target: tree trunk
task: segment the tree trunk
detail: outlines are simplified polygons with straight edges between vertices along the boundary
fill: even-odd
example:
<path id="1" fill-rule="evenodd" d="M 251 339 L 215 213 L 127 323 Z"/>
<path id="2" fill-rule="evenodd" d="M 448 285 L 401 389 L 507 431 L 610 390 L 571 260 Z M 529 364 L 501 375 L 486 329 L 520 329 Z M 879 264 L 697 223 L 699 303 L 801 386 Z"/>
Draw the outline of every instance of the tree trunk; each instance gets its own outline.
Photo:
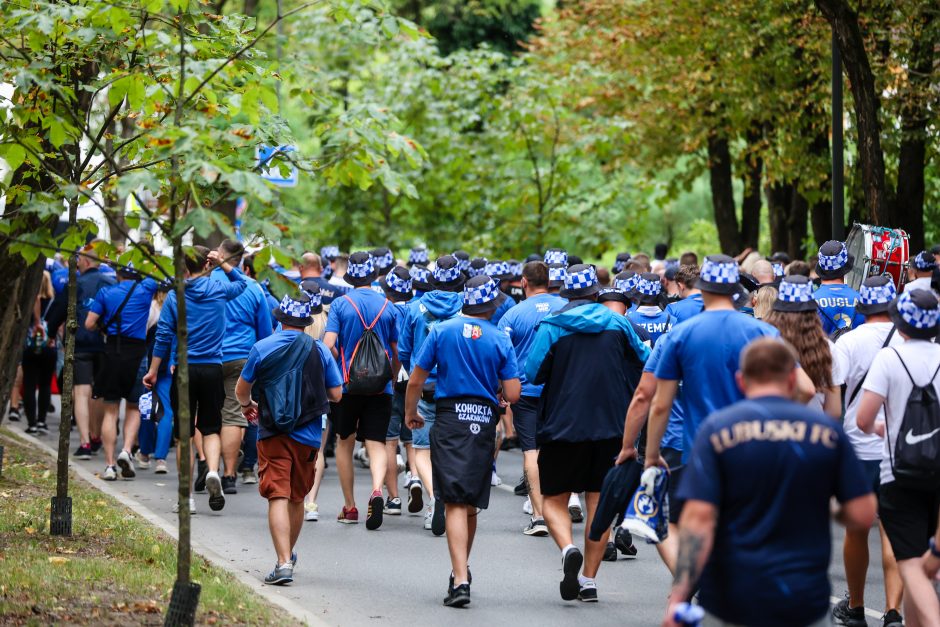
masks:
<path id="1" fill-rule="evenodd" d="M 805 259 L 805 242 L 808 232 L 808 213 L 809 205 L 806 199 L 797 190 L 795 182 L 791 186 L 791 207 L 787 221 L 787 238 L 788 244 L 786 249 L 789 256 L 793 259 Z"/>
<path id="2" fill-rule="evenodd" d="M 874 78 L 865 47 L 856 12 L 851 8 L 846 0 L 815 0 L 816 6 L 831 25 L 841 53 L 844 68 L 849 80 L 854 104 L 858 158 L 861 168 L 865 201 L 873 223 L 884 224 L 891 219 L 886 194 L 884 155 L 880 139 L 880 123 L 878 118 L 879 100 Z"/>
<path id="3" fill-rule="evenodd" d="M 831 238 L 833 230 L 832 219 L 831 174 L 827 167 L 825 180 L 819 182 L 818 192 L 821 198 L 813 203 L 810 212 L 810 219 L 812 226 L 814 240 L 818 246 Z M 809 152 L 822 162 L 827 161 L 829 156 L 828 126 L 816 134 L 809 147 Z"/>
<path id="4" fill-rule="evenodd" d="M 762 203 L 761 192 L 761 185 L 763 165 L 763 160 L 757 150 L 757 144 L 761 139 L 760 127 L 754 126 L 747 133 L 747 141 L 749 150 L 754 150 L 747 155 L 745 176 L 743 177 L 744 189 L 742 202 L 741 239 L 742 248 L 750 247 L 756 250 L 758 248 L 760 227 L 760 215 Z"/>
<path id="5" fill-rule="evenodd" d="M 708 139 L 709 170 L 711 191 L 715 221 L 718 232 L 719 242 L 722 252 L 734 255 L 739 253 L 742 249 L 734 199 L 731 157 L 727 138 L 720 137 L 713 132 Z"/>
<path id="6" fill-rule="evenodd" d="M 901 129 L 902 135 L 899 154 L 897 189 L 895 197 L 895 215 L 898 221 L 889 225 L 904 228 L 909 233 L 911 252 L 924 249 L 924 221 L 925 175 L 929 116 L 928 105 L 931 95 L 931 80 L 933 76 L 934 50 L 938 37 L 938 29 L 932 27 L 933 13 L 925 10 L 920 20 L 920 33 L 912 42 L 908 82 L 901 92 Z"/>
<path id="7" fill-rule="evenodd" d="M 787 224 L 787 218 L 792 206 L 792 186 L 784 183 L 775 183 L 765 187 L 768 209 L 771 247 L 771 252 L 789 252 L 789 236 Z"/>

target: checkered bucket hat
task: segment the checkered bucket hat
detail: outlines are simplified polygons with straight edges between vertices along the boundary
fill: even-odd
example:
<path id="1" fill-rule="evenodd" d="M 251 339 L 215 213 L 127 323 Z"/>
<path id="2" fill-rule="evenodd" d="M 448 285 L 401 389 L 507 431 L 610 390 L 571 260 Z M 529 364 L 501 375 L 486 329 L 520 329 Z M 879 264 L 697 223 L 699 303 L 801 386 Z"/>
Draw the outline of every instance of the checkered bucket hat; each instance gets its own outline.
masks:
<path id="1" fill-rule="evenodd" d="M 367 257 L 363 257 L 361 261 L 357 263 L 352 260 L 352 257 L 357 255 L 355 252 L 351 257 L 348 265 L 347 274 L 352 277 L 362 279 L 371 276 L 375 270 L 375 265 L 374 258 L 368 253 L 358 253 L 361 255 L 367 255 Z"/>
<path id="2" fill-rule="evenodd" d="M 561 264 L 554 264 L 549 266 L 548 273 L 549 279 L 549 283 L 557 286 L 561 286 L 564 284 L 567 273 L 566 265 Z"/>
<path id="3" fill-rule="evenodd" d="M 633 273 L 625 278 L 621 278 L 615 277 L 613 284 L 614 288 L 619 290 L 628 295 L 634 292 L 637 286 L 640 276 Z"/>
<path id="4" fill-rule="evenodd" d="M 819 250 L 818 257 L 817 272 L 821 278 L 838 278 L 844 275 L 851 267 L 851 258 L 844 243 L 836 240 L 831 240 L 824 243 Z"/>
<path id="5" fill-rule="evenodd" d="M 596 294 L 598 290 L 598 282 L 595 268 L 589 265 L 581 264 L 569 268 L 565 280 L 565 286 L 561 295 L 566 298 L 577 298 Z"/>
<path id="6" fill-rule="evenodd" d="M 934 269 L 937 265 L 933 255 L 927 251 L 922 251 L 916 255 L 912 261 L 913 266 L 919 271 L 924 272 Z"/>
<path id="7" fill-rule="evenodd" d="M 290 318 L 303 319 L 309 318 L 311 314 L 311 303 L 309 298 L 305 296 L 300 299 L 294 299 L 289 295 L 285 295 L 279 304 L 278 310 Z"/>
<path id="8" fill-rule="evenodd" d="M 321 258 L 324 258 L 331 261 L 336 259 L 340 255 L 339 246 L 326 246 L 321 249 L 320 254 Z"/>
<path id="9" fill-rule="evenodd" d="M 409 253 L 409 258 L 408 263 L 412 265 L 417 264 L 427 264 L 429 261 L 429 257 L 427 249 L 422 247 L 417 248 L 412 248 Z"/>
<path id="10" fill-rule="evenodd" d="M 806 276 L 795 275 L 781 280 L 778 287 L 778 295 L 773 307 L 775 311 L 792 312 L 815 311 L 817 307 L 813 295 L 813 286 Z"/>
<path id="11" fill-rule="evenodd" d="M 463 298 L 465 306 L 482 305 L 490 302 L 496 300 L 501 293 L 497 284 L 494 280 L 490 279 L 479 285 L 467 284 L 464 289 Z"/>
<path id="12" fill-rule="evenodd" d="M 919 339 L 931 339 L 936 336 L 936 329 L 940 315 L 937 298 L 931 291 L 915 289 L 911 291 L 902 293 L 888 308 L 889 315 L 900 331 L 911 337 Z"/>
<path id="13" fill-rule="evenodd" d="M 471 260 L 470 265 L 467 271 L 470 278 L 485 275 L 488 261 L 485 257 L 479 257 Z"/>
<path id="14" fill-rule="evenodd" d="M 641 275 L 637 279 L 635 289 L 640 296 L 651 297 L 655 297 L 660 294 L 662 286 L 661 282 L 657 276 L 655 281 L 652 278 Z"/>
<path id="15" fill-rule="evenodd" d="M 384 270 L 394 265 L 395 261 L 394 254 L 387 248 L 381 247 L 375 249 L 371 252 L 374 262 L 376 268 Z"/>
<path id="16" fill-rule="evenodd" d="M 865 280 L 859 290 L 859 300 L 856 306 L 856 312 L 865 315 L 887 312 L 889 304 L 897 297 L 897 291 L 893 282 L 888 276 L 875 276 Z"/>
<path id="17" fill-rule="evenodd" d="M 436 282 L 443 283 L 450 283 L 459 280 L 461 276 L 460 262 L 459 259 L 457 264 L 449 268 L 443 268 L 438 265 L 435 266 L 432 275 Z"/>
<path id="18" fill-rule="evenodd" d="M 504 261 L 495 261 L 487 264 L 484 273 L 491 278 L 500 278 L 512 274 L 508 263 Z"/>
<path id="19" fill-rule="evenodd" d="M 734 259 L 726 255 L 713 255 L 706 258 L 701 268 L 700 274 L 695 287 L 704 291 L 728 295 L 732 295 L 738 291 L 737 285 L 740 278 L 738 264 Z"/>
<path id="20" fill-rule="evenodd" d="M 416 265 L 409 269 L 409 273 L 413 282 L 428 284 L 431 276 L 431 271 L 427 268 L 423 266 L 418 266 Z"/>
<path id="21" fill-rule="evenodd" d="M 554 248 L 546 250 L 544 257 L 544 262 L 549 265 L 554 264 L 560 264 L 567 265 L 568 261 L 568 256 L 566 250 Z"/>
<path id="22" fill-rule="evenodd" d="M 467 272 L 470 267 L 470 257 L 465 251 L 457 250 L 452 255 L 456 260 L 458 269 L 462 272 Z"/>
<path id="23" fill-rule="evenodd" d="M 630 253 L 618 253 L 615 262 L 613 266 L 613 273 L 618 274 L 623 271 L 626 266 L 627 262 L 629 262 L 631 258 Z"/>
<path id="24" fill-rule="evenodd" d="M 306 295 L 309 300 L 311 311 L 312 313 L 322 307 L 322 296 L 319 290 L 319 287 L 314 282 L 310 289 L 306 289 L 306 286 L 310 285 L 306 280 L 301 283 L 301 291 Z"/>
<path id="25" fill-rule="evenodd" d="M 385 279 L 387 286 L 393 291 L 404 294 L 410 294 L 412 291 L 412 281 L 410 278 L 406 280 L 401 277 L 395 272 L 390 272 Z"/>

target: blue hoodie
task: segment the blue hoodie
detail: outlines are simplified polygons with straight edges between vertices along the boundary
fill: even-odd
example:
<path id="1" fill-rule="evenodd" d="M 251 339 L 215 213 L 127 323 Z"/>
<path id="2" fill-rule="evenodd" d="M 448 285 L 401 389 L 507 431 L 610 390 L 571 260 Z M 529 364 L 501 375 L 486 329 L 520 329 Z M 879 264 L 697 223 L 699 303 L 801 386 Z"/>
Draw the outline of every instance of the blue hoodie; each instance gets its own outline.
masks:
<path id="1" fill-rule="evenodd" d="M 247 359 L 250 350 L 256 342 L 271 335 L 273 325 L 271 313 L 265 294 L 254 279 L 246 278 L 247 286 L 238 297 L 227 302 L 225 307 L 226 325 L 222 349 L 222 363 L 240 359 Z M 222 268 L 217 268 L 210 274 L 210 278 L 223 284 L 231 284 Z"/>
<path id="2" fill-rule="evenodd" d="M 459 313 L 463 304 L 463 298 L 461 293 L 436 290 L 424 294 L 419 300 L 415 301 L 409 305 L 405 321 L 400 327 L 398 351 L 400 361 L 409 374 L 413 371 L 412 356 L 417 354 L 429 332 L 429 327 L 431 323 L 451 318 Z M 428 382 L 434 381 L 433 375 Z"/>
<path id="3" fill-rule="evenodd" d="M 537 425 L 537 443 L 594 441 L 622 437 L 625 414 L 650 351 L 637 329 L 626 317 L 614 313 L 603 305 L 582 300 L 572 302 L 558 312 L 543 319 L 539 327 L 525 366 L 527 380 L 537 384 L 544 384 Z"/>
<path id="4" fill-rule="evenodd" d="M 205 276 L 187 280 L 185 289 L 188 336 L 188 358 L 190 364 L 221 364 L 223 356 L 223 341 L 226 329 L 226 319 L 225 315 L 227 302 L 235 299 L 245 290 L 247 283 L 240 271 L 234 269 L 226 275 L 230 282 L 223 283 Z M 153 355 L 166 361 L 170 354 L 177 329 L 177 305 L 176 292 L 171 290 L 164 303 L 158 324 Z"/>

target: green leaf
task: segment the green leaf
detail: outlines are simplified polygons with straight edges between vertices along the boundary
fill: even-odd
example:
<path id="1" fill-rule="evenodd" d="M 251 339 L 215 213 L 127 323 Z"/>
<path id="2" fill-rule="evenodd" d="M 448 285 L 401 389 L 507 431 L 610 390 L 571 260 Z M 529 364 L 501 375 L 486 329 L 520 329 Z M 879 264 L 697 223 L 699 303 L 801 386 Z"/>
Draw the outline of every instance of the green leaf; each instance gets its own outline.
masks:
<path id="1" fill-rule="evenodd" d="M 26 152 L 23 147 L 17 144 L 5 144 L 1 154 L 11 171 L 16 171 L 24 161 L 26 157 Z"/>
<path id="2" fill-rule="evenodd" d="M 55 118 L 51 118 L 49 121 L 49 140 L 55 148 L 60 148 L 67 138 L 66 130 L 61 121 Z"/>

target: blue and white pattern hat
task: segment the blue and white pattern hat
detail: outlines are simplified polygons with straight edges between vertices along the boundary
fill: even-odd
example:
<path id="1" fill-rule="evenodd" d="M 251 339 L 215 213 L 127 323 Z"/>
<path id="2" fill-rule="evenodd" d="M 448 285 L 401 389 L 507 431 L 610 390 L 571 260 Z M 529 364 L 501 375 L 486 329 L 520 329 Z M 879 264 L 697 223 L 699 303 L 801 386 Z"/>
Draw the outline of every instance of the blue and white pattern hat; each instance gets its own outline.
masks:
<path id="1" fill-rule="evenodd" d="M 642 304 L 655 303 L 660 294 L 662 289 L 662 284 L 659 275 L 652 273 L 645 273 L 636 277 L 636 292 Z"/>
<path id="2" fill-rule="evenodd" d="M 138 398 L 138 408 L 140 415 L 140 419 L 143 421 L 149 421 L 152 419 L 153 393 L 152 391 L 147 391 Z"/>
<path id="3" fill-rule="evenodd" d="M 477 315 L 496 309 L 505 301 L 506 297 L 499 288 L 499 284 L 489 276 L 482 275 L 468 280 L 463 289 L 463 313 L 471 315 Z"/>
<path id="4" fill-rule="evenodd" d="M 460 261 L 451 256 L 446 256 L 438 260 L 432 273 L 434 281 L 439 284 L 447 284 L 459 281 L 462 277 L 462 272 L 460 268 Z M 454 260 L 451 264 L 442 265 L 441 261 L 447 259 Z"/>
<path id="5" fill-rule="evenodd" d="M 546 250 L 544 257 L 544 262 L 549 265 L 556 264 L 562 264 L 567 266 L 568 262 L 568 253 L 563 249 L 554 248 Z"/>
<path id="6" fill-rule="evenodd" d="M 374 258 L 368 252 L 360 252 L 351 254 L 346 275 L 360 279 L 366 278 L 371 276 L 375 270 L 375 265 Z M 366 255 L 363 257 L 358 257 L 361 255 Z"/>
<path id="7" fill-rule="evenodd" d="M 396 292 L 410 294 L 412 291 L 412 281 L 409 274 L 409 278 L 406 280 L 395 272 L 391 272 L 385 277 L 385 282 L 390 289 Z"/>
<path id="8" fill-rule="evenodd" d="M 854 257 L 848 253 L 847 249 L 844 243 L 836 240 L 831 240 L 826 242 L 820 247 L 818 255 L 818 261 L 816 270 L 819 277 L 825 280 L 841 278 L 851 270 L 854 264 Z"/>
<path id="9" fill-rule="evenodd" d="M 486 268 L 489 261 L 484 257 L 478 257 L 471 260 L 469 268 L 466 270 L 470 278 L 472 278 L 486 274 Z"/>
<path id="10" fill-rule="evenodd" d="M 373 257 L 373 261 L 376 269 L 384 271 L 392 267 L 395 263 L 395 259 L 393 253 L 386 247 L 379 247 L 372 250 L 371 254 Z"/>
<path id="11" fill-rule="evenodd" d="M 772 262 L 773 273 L 775 278 L 780 278 L 784 276 L 785 272 L 784 264 L 779 262 Z"/>
<path id="12" fill-rule="evenodd" d="M 619 275 L 614 278 L 613 287 L 620 290 L 626 294 L 630 295 L 635 292 L 639 279 L 639 275 L 630 271 L 629 273 L 621 273 L 621 275 L 628 275 L 624 277 Z"/>
<path id="13" fill-rule="evenodd" d="M 408 263 L 409 265 L 420 264 L 427 264 L 429 261 L 429 255 L 427 249 L 423 247 L 418 247 L 410 249 Z"/>
<path id="14" fill-rule="evenodd" d="M 311 303 L 307 295 L 302 292 L 298 297 L 294 298 L 289 294 L 284 296 L 273 313 L 275 319 L 285 325 L 299 327 L 309 326 L 312 322 L 311 313 Z"/>
<path id="15" fill-rule="evenodd" d="M 910 337 L 918 339 L 933 339 L 937 334 L 937 326 L 940 315 L 940 306 L 936 297 L 932 292 L 927 290 L 916 289 L 911 291 L 902 293 L 889 307 L 889 315 L 901 332 Z"/>
<path id="16" fill-rule="evenodd" d="M 515 277 L 521 277 L 523 273 L 524 267 L 524 263 L 518 261 L 510 260 L 508 263 L 510 270 L 511 274 Z"/>
<path id="17" fill-rule="evenodd" d="M 484 273 L 488 276 L 497 280 L 504 280 L 512 277 L 513 274 L 508 263 L 504 261 L 494 261 L 487 264 Z"/>
<path id="18" fill-rule="evenodd" d="M 780 281 L 778 288 L 778 295 L 773 307 L 774 311 L 791 312 L 816 311 L 817 306 L 813 296 L 813 285 L 806 276 L 794 275 Z"/>
<path id="19" fill-rule="evenodd" d="M 565 280 L 565 286 L 561 293 L 562 297 L 570 299 L 582 298 L 595 294 L 599 291 L 596 270 L 592 265 L 580 264 L 569 267 Z"/>
<path id="20" fill-rule="evenodd" d="M 300 288 L 304 295 L 306 295 L 310 302 L 311 314 L 319 314 L 322 310 L 322 297 L 319 286 L 315 279 L 309 278 L 311 279 L 305 279 L 300 283 Z"/>
<path id="21" fill-rule="evenodd" d="M 321 248 L 320 253 L 321 258 L 331 261 L 335 260 L 340 255 L 339 246 L 325 246 Z"/>
<path id="22" fill-rule="evenodd" d="M 550 264 L 548 270 L 549 283 L 550 287 L 563 287 L 567 273 L 567 266 L 563 264 Z"/>
<path id="23" fill-rule="evenodd" d="M 933 255 L 928 251 L 922 251 L 913 258 L 911 263 L 917 271 L 924 272 L 930 271 L 936 268 L 937 264 Z"/>
<path id="24" fill-rule="evenodd" d="M 597 293 L 598 302 L 604 303 L 602 302 L 614 301 L 623 303 L 628 306 L 631 302 L 630 299 L 626 293 L 619 289 L 611 287 L 607 288 L 601 288 Z"/>
<path id="25" fill-rule="evenodd" d="M 460 250 L 453 252 L 452 256 L 456 259 L 458 267 L 461 272 L 466 272 L 469 270 L 471 258 L 467 252 Z"/>
<path id="26" fill-rule="evenodd" d="M 615 262 L 613 266 L 613 273 L 618 274 L 625 269 L 626 265 L 631 259 L 631 254 L 626 252 L 617 254 Z"/>
<path id="27" fill-rule="evenodd" d="M 400 266 L 396 266 L 387 274 L 382 282 L 382 289 L 387 298 L 393 302 L 399 303 L 409 301 L 412 296 L 413 283 L 408 269 Z"/>
<path id="28" fill-rule="evenodd" d="M 733 295 L 738 292 L 739 270 L 737 262 L 732 258 L 726 255 L 711 255 L 706 258 L 701 268 L 700 274 L 695 284 L 696 288 L 706 292 L 728 295 Z"/>
<path id="29" fill-rule="evenodd" d="M 425 291 L 430 291 L 431 287 L 430 288 L 431 271 L 426 267 L 422 265 L 415 265 L 410 268 L 409 273 L 412 280 L 412 285 L 414 289 Z"/>
<path id="30" fill-rule="evenodd" d="M 856 312 L 866 316 L 887 311 L 890 304 L 897 296 L 897 291 L 893 282 L 888 276 L 883 275 L 867 278 L 859 289 L 859 300 L 855 308 Z"/>

